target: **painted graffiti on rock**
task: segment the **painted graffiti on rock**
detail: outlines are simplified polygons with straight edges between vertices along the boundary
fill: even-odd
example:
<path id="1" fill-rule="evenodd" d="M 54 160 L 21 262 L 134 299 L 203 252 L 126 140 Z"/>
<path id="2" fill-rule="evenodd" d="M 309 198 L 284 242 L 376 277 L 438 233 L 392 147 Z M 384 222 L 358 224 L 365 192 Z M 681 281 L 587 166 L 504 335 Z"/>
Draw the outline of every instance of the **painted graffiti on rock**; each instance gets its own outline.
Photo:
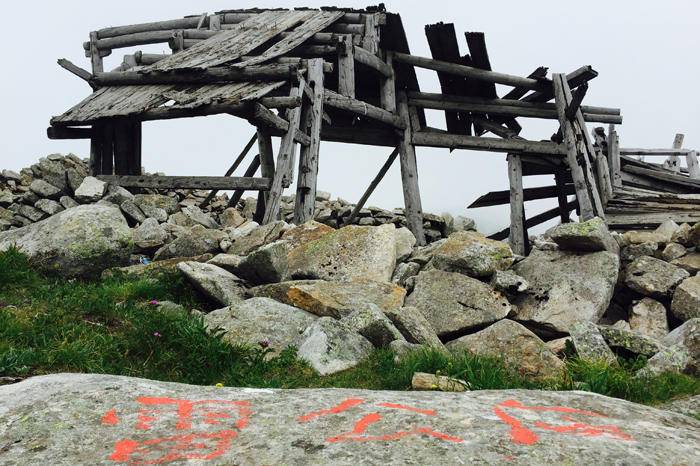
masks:
<path id="1" fill-rule="evenodd" d="M 369 405 L 362 399 L 347 399 L 338 405 L 330 408 L 309 413 L 298 418 L 299 423 L 311 422 L 317 418 L 340 414 L 350 410 L 359 410 L 369 408 L 370 412 L 363 415 L 357 420 L 351 430 L 325 438 L 328 443 L 351 442 L 392 441 L 413 436 L 429 436 L 443 441 L 455 443 L 462 443 L 463 439 L 437 431 L 430 427 L 419 425 L 409 425 L 406 430 L 385 433 L 378 432 L 368 433 L 369 430 L 381 430 L 381 422 L 383 417 L 398 412 L 406 412 L 430 418 L 435 418 L 439 415 L 435 410 L 418 408 L 401 404 L 389 403 L 380 403 Z"/>
<path id="2" fill-rule="evenodd" d="M 581 418 L 605 418 L 606 416 L 596 412 L 561 406 L 527 406 L 515 400 L 507 400 L 494 406 L 493 411 L 499 419 L 511 427 L 511 439 L 515 444 L 532 445 L 538 442 L 539 436 L 536 432 L 526 426 L 526 423 L 531 423 L 533 428 L 568 435 L 574 435 L 594 437 L 605 435 L 611 438 L 625 441 L 632 440 L 631 436 L 623 432 L 619 427 L 611 425 L 592 425 L 581 421 Z M 551 413 L 556 414 L 557 424 L 551 424 L 541 420 L 542 413 Z M 562 421 L 569 424 L 561 424 Z"/>
<path id="3" fill-rule="evenodd" d="M 133 438 L 127 438 L 117 441 L 108 460 L 135 465 L 146 465 L 161 464 L 183 460 L 210 460 L 220 457 L 229 451 L 239 431 L 247 426 L 251 417 L 250 403 L 246 401 L 205 400 L 197 401 L 158 397 L 140 397 L 136 400 L 139 405 Z M 105 413 L 101 423 L 106 426 L 116 426 L 121 422 L 119 413 L 114 408 Z M 166 432 L 172 435 L 148 437 L 147 432 L 157 427 L 159 432 Z"/>

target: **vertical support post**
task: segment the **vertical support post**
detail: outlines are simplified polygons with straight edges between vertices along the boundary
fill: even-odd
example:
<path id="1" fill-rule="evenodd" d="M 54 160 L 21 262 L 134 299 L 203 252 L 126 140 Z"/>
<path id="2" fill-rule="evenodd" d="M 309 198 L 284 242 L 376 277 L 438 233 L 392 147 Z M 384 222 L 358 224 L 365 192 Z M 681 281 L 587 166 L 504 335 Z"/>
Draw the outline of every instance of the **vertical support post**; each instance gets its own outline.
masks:
<path id="1" fill-rule="evenodd" d="M 259 128 L 257 134 L 261 171 L 261 177 L 273 179 L 275 174 L 275 169 L 274 158 L 271 135 L 266 131 Z M 256 211 L 254 220 L 260 224 L 263 220 L 269 196 L 269 192 L 264 192 L 260 191 L 258 195 Z"/>
<path id="2" fill-rule="evenodd" d="M 363 48 L 371 53 L 376 55 L 379 50 L 379 43 L 378 24 L 376 14 L 366 14 L 364 24 L 365 28 L 362 43 Z"/>
<path id="3" fill-rule="evenodd" d="M 275 173 L 271 188 L 268 194 L 268 200 L 265 213 L 263 220 L 264 224 L 270 223 L 276 220 L 279 214 L 281 199 L 284 189 L 290 185 L 289 175 L 290 167 L 293 158 L 295 147 L 295 141 L 294 137 L 299 126 L 301 118 L 302 106 L 291 109 L 288 113 L 289 128 L 287 132 L 282 138 L 278 155 Z M 298 85 L 291 88 L 290 96 L 301 98 L 303 103 L 306 84 L 305 79 L 301 78 Z"/>
<path id="4" fill-rule="evenodd" d="M 396 112 L 396 95 L 395 74 L 392 70 L 391 76 L 383 78 L 380 92 L 381 96 L 381 106 L 386 110 L 393 113 Z M 386 53 L 386 63 L 393 69 L 393 53 Z"/>
<path id="5" fill-rule="evenodd" d="M 700 165 L 698 159 L 697 151 L 692 151 L 687 153 L 686 157 L 689 174 L 690 179 L 700 179 Z"/>
<path id="6" fill-rule="evenodd" d="M 92 74 L 100 73 L 104 71 L 103 64 L 103 60 L 97 45 L 98 36 L 96 31 L 92 31 L 94 32 L 90 32 L 90 53 L 92 68 Z"/>
<path id="7" fill-rule="evenodd" d="M 340 94 L 347 97 L 355 98 L 355 69 L 354 48 L 352 35 L 348 34 L 346 35 L 341 35 L 337 40 L 338 70 L 338 89 Z"/>
<path id="8" fill-rule="evenodd" d="M 416 238 L 418 245 L 425 245 L 426 241 L 423 226 L 423 214 L 419 188 L 416 156 L 415 151 L 415 147 L 412 142 L 413 131 L 409 114 L 407 99 L 405 92 L 398 93 L 398 109 L 399 115 L 406 127 L 400 140 L 400 160 L 402 181 L 405 205 L 405 211 L 409 228 Z"/>
<path id="9" fill-rule="evenodd" d="M 209 16 L 209 30 L 212 30 L 217 31 L 221 30 L 221 15 L 211 15 L 213 16 Z"/>
<path id="10" fill-rule="evenodd" d="M 568 200 L 566 195 L 564 177 L 564 173 L 560 172 L 556 172 L 554 176 L 557 189 L 557 198 L 560 215 L 560 220 L 562 224 L 571 222 L 568 205 Z"/>
<path id="11" fill-rule="evenodd" d="M 101 150 L 102 156 L 101 160 L 102 164 L 101 170 L 101 174 L 108 175 L 114 175 L 114 126 L 110 123 L 103 123 L 101 126 Z"/>
<path id="12" fill-rule="evenodd" d="M 555 103 L 562 132 L 567 151 L 567 158 L 575 188 L 578 201 L 581 211 L 581 216 L 584 221 L 589 220 L 595 217 L 595 212 L 592 204 L 583 170 L 579 163 L 578 159 L 579 153 L 578 144 L 572 123 L 567 119 L 566 114 L 567 105 L 563 85 L 563 74 L 553 74 L 553 84 L 555 96 Z"/>
<path id="13" fill-rule="evenodd" d="M 92 132 L 90 148 L 90 160 L 89 167 L 90 175 L 93 176 L 102 175 L 102 155 L 103 123 L 95 123 L 92 127 Z"/>
<path id="14" fill-rule="evenodd" d="M 615 130 L 615 126 L 611 124 L 609 127 L 608 140 L 608 154 L 610 166 L 611 177 L 613 188 L 622 188 L 621 165 L 619 147 L 619 136 Z"/>
<path id="15" fill-rule="evenodd" d="M 312 92 L 313 98 L 310 108 L 310 134 L 311 141 L 308 146 L 302 146 L 300 153 L 294 214 L 294 224 L 302 224 L 313 219 L 314 215 L 317 184 L 317 178 L 319 163 L 319 154 L 321 138 L 321 129 L 323 121 L 324 80 L 323 59 L 311 59 L 308 63 L 308 77 Z"/>
<path id="16" fill-rule="evenodd" d="M 119 118 L 112 121 L 114 132 L 114 173 L 117 175 L 129 175 L 129 160 L 133 151 L 133 141 L 132 126 L 128 119 Z"/>
<path id="17" fill-rule="evenodd" d="M 512 249 L 515 254 L 522 255 L 526 255 L 526 236 L 524 218 L 524 205 L 522 161 L 519 154 L 508 153 L 507 157 L 508 165 L 508 172 L 510 188 L 510 225 L 509 242 Z"/>
<path id="18" fill-rule="evenodd" d="M 139 121 L 132 121 L 133 128 L 132 132 L 133 144 L 133 151 L 129 163 L 129 175 L 139 176 L 142 175 L 142 123 Z"/>
<path id="19" fill-rule="evenodd" d="M 676 155 L 672 156 L 669 156 L 664 163 L 664 167 L 675 172 L 680 173 L 681 171 L 680 161 L 680 157 Z M 674 149 L 681 149 L 683 145 L 684 139 L 684 134 L 676 134 L 672 147 Z"/>

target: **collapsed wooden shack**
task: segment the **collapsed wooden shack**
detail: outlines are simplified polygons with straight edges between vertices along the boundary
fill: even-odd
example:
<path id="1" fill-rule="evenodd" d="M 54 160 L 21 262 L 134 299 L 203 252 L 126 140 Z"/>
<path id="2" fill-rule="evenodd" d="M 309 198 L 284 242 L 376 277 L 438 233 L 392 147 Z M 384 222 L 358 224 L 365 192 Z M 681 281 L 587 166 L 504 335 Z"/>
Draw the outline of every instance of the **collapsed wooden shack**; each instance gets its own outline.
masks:
<path id="1" fill-rule="evenodd" d="M 671 150 L 621 149 L 614 125 L 622 123 L 620 109 L 583 105 L 589 82 L 598 75 L 590 66 L 548 76 L 548 68 L 538 67 L 527 78 L 492 71 L 483 33 L 465 33 L 470 54 L 461 54 L 454 25 L 439 23 L 425 27 L 432 58 L 411 55 L 401 19 L 381 6 L 358 10 L 336 8 L 280 10 L 229 10 L 165 21 L 102 29 L 91 33 L 83 48 L 91 61 L 91 73 L 64 59 L 58 63 L 90 84 L 93 94 L 50 122 L 49 137 L 59 139 L 83 138 L 91 140 L 91 174 L 128 188 L 208 189 L 234 191 L 230 205 L 236 205 L 244 191 L 259 191 L 256 219 L 266 223 L 278 219 L 282 194 L 296 180 L 294 223 L 302 223 L 314 217 L 320 141 L 386 146 L 394 149 L 345 223 L 350 223 L 397 158 L 400 163 L 407 222 L 420 244 L 425 244 L 415 148 L 422 146 L 507 153 L 510 190 L 486 194 L 470 207 L 511 204 L 511 226 L 493 237 L 501 239 L 508 237 L 515 251 L 522 254 L 529 248 L 527 229 L 557 217 L 567 223 L 573 210 L 584 220 L 599 216 L 616 228 L 652 227 L 668 219 L 698 222 L 700 179 L 696 152 L 682 149 L 677 140 Z M 228 114 L 248 120 L 257 130 L 225 176 L 199 177 L 142 176 L 141 128 L 144 121 L 213 115 Z M 116 70 L 105 72 L 102 59 L 118 48 L 168 42 L 173 54 L 134 53 L 127 56 Z M 561 129 L 549 139 L 535 142 L 519 136 L 523 118 L 555 119 Z M 415 68 L 437 71 L 442 93 L 421 93 Z M 524 202 L 556 197 L 558 208 L 527 218 Z M 523 189 L 523 176 L 554 175 L 554 185 Z M 425 109 L 445 111 L 446 131 L 428 126 L 426 122 Z M 257 141 L 258 150 L 243 176 L 232 176 Z M 633 158 L 639 155 L 661 155 L 671 157 L 665 164 L 652 164 Z M 608 133 L 599 128 L 590 133 L 586 125 L 592 123 L 610 124 Z M 271 137 L 281 137 L 279 152 L 274 155 Z M 496 84 L 512 88 L 499 98 Z M 687 169 L 677 162 L 679 156 L 687 157 Z"/>

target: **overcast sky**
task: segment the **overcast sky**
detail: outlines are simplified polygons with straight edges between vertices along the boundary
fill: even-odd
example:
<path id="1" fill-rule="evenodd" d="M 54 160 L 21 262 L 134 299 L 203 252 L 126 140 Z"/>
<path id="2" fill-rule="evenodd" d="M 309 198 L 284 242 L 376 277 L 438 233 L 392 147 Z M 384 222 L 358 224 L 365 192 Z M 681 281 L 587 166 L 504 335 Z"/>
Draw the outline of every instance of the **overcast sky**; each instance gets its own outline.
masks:
<path id="1" fill-rule="evenodd" d="M 485 31 L 491 62 L 496 71 L 525 76 L 542 64 L 554 72 L 568 72 L 590 63 L 600 74 L 590 85 L 586 104 L 622 108 L 625 121 L 619 130 L 623 147 L 670 147 L 676 132 L 686 133 L 685 147 L 700 148 L 700 93 L 696 90 L 700 69 L 698 32 L 700 7 L 692 0 L 590 1 L 575 3 L 559 0 L 504 0 L 485 2 L 431 0 L 427 1 L 387 1 L 387 9 L 401 14 L 413 54 L 430 57 L 423 25 L 441 21 L 455 23 L 463 53 L 467 53 L 463 31 Z M 55 65 L 58 58 L 67 58 L 89 70 L 81 45 L 92 29 L 168 19 L 229 8 L 319 6 L 334 3 L 327 0 L 298 3 L 285 0 L 135 1 L 106 2 L 69 0 L 53 1 L 6 1 L 2 10 L 7 20 L 0 50 L 5 64 L 0 79 L 2 96 L 0 168 L 21 169 L 47 154 L 72 152 L 86 158 L 90 150 L 88 141 L 51 141 L 45 136 L 50 117 L 63 112 L 90 94 L 89 86 Z M 465 209 L 474 199 L 489 191 L 507 189 L 506 155 L 421 148 L 417 150 L 422 201 L 426 212 L 467 215 L 476 219 L 482 232 L 493 232 L 508 224 L 507 208 Z M 146 170 L 174 175 L 222 175 L 254 131 L 244 120 L 221 116 L 144 124 L 143 159 Z M 321 144 L 319 188 L 350 201 L 357 201 L 391 150 L 385 148 L 327 143 Z M 398 163 L 368 202 L 388 209 L 403 205 Z M 525 138 L 546 139 L 557 129 L 552 121 L 520 119 Z M 422 91 L 440 91 L 435 72 L 419 72 Z M 553 203 L 542 201 L 526 205 L 528 216 L 546 210 Z M 105 68 L 116 68 L 126 50 L 119 50 L 105 60 Z M 548 177 L 527 178 L 525 186 L 543 186 L 553 183 Z M 444 127 L 444 116 L 436 112 L 428 115 L 430 125 Z M 140 48 L 152 52 L 168 52 L 166 44 Z M 341 6 L 364 8 L 367 3 L 347 0 Z"/>

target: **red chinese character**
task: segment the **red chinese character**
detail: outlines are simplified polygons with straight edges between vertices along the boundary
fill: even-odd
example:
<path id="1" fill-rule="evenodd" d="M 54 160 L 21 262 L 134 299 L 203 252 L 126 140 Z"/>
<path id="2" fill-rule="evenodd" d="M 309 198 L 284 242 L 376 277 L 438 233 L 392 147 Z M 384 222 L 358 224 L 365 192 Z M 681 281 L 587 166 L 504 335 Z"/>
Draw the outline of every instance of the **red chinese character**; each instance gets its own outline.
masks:
<path id="1" fill-rule="evenodd" d="M 171 430 L 173 434 L 165 437 L 144 440 L 122 439 L 115 444 L 114 452 L 109 456 L 109 460 L 137 465 L 161 464 L 179 460 L 208 460 L 220 457 L 231 448 L 233 440 L 241 429 L 247 426 L 251 413 L 248 401 L 233 401 L 213 400 L 193 401 L 165 398 L 140 397 L 136 401 L 141 405 L 135 426 L 138 431 L 150 431 L 156 423 L 166 424 L 161 429 Z M 120 421 L 115 410 L 110 410 L 102 418 L 103 425 L 118 425 Z M 212 426 L 223 427 L 212 432 Z"/>
<path id="2" fill-rule="evenodd" d="M 511 427 L 511 438 L 513 442 L 528 445 L 534 445 L 540 438 L 535 432 L 528 428 L 518 419 L 511 415 L 506 413 L 505 408 L 527 412 L 552 412 L 561 414 L 560 420 L 570 423 L 565 425 L 554 425 L 539 421 L 533 421 L 534 427 L 544 430 L 565 434 L 587 436 L 598 436 L 606 434 L 614 438 L 622 440 L 632 440 L 631 436 L 621 431 L 618 427 L 610 425 L 592 425 L 576 421 L 573 415 L 580 416 L 603 418 L 607 416 L 595 412 L 560 406 L 549 407 L 535 406 L 526 406 L 516 400 L 507 400 L 494 406 L 493 411 L 500 419 Z"/>
<path id="3" fill-rule="evenodd" d="M 347 442 L 394 441 L 405 437 L 425 435 L 448 442 L 459 443 L 463 442 L 462 438 L 455 437 L 436 431 L 429 427 L 423 426 L 413 427 L 409 429 L 380 435 L 368 435 L 367 430 L 382 421 L 382 414 L 378 411 L 367 414 L 357 421 L 352 430 L 339 435 L 326 438 L 328 443 Z M 342 413 L 365 403 L 363 399 L 348 399 L 333 408 L 312 412 L 297 419 L 301 423 L 308 422 L 320 417 Z M 400 404 L 388 403 L 379 403 L 375 405 L 383 409 L 406 411 L 428 417 L 436 417 L 438 413 L 434 410 L 417 408 Z"/>

